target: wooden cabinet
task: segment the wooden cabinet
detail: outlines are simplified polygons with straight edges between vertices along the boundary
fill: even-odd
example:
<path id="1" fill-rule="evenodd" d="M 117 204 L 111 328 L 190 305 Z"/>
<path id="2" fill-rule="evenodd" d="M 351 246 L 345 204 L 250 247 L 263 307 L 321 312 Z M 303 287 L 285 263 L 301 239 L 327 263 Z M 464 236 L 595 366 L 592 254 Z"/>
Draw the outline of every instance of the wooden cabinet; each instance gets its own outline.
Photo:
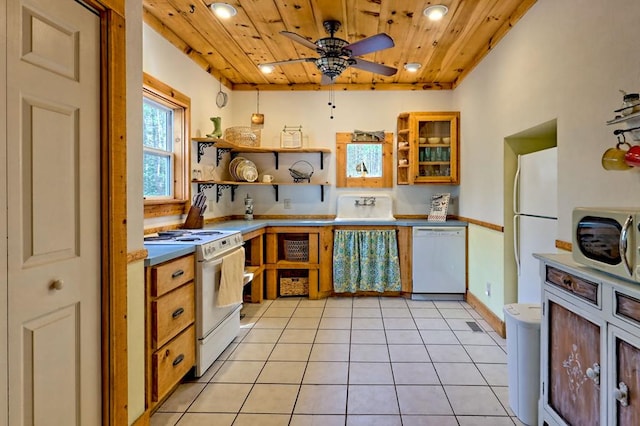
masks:
<path id="1" fill-rule="evenodd" d="M 540 255 L 542 260 L 543 292 L 543 312 L 541 328 L 541 418 L 546 425 L 640 425 L 640 289 L 637 284 L 629 283 L 576 264 L 566 255 Z"/>
<path id="2" fill-rule="evenodd" d="M 245 252 L 245 272 L 252 273 L 253 277 L 251 283 L 251 287 L 249 301 L 252 303 L 259 303 L 263 300 L 264 274 L 264 230 L 261 229 L 243 234 Z"/>
<path id="3" fill-rule="evenodd" d="M 199 163 L 206 147 L 216 147 L 216 166 L 219 166 L 223 154 L 230 152 L 232 156 L 240 153 L 255 154 L 269 154 L 274 156 L 275 168 L 278 171 L 280 154 L 319 154 L 319 165 L 320 170 L 324 170 L 324 155 L 332 151 L 327 148 L 301 148 L 297 149 L 279 148 L 266 148 L 234 145 L 222 139 L 210 138 L 192 138 L 192 141 L 196 143 L 197 149 L 197 162 Z M 231 200 L 234 201 L 236 187 L 245 185 L 256 186 L 271 186 L 275 192 L 275 201 L 279 201 L 279 187 L 283 185 L 307 186 L 316 186 L 320 188 L 320 200 L 324 202 L 324 188 L 330 184 L 328 182 L 319 180 L 315 172 L 310 182 L 294 182 L 293 178 L 289 181 L 285 182 L 277 181 L 265 183 L 259 180 L 252 182 L 229 180 L 205 180 L 193 179 L 191 183 L 196 184 L 198 193 L 203 189 L 216 188 L 216 202 L 219 202 L 223 191 L 227 189 L 231 189 Z"/>
<path id="4" fill-rule="evenodd" d="M 165 398 L 195 364 L 195 329 L 194 276 L 195 260 L 193 255 L 189 255 L 145 269 L 146 301 L 146 364 L 147 404 L 152 409 Z"/>
<path id="5" fill-rule="evenodd" d="M 452 184 L 459 184 L 459 112 L 411 112 L 399 114 L 397 121 L 398 144 L 397 149 L 397 184 L 435 183 Z"/>
<path id="6" fill-rule="evenodd" d="M 266 229 L 266 295 L 266 299 L 274 299 L 281 295 L 296 295 L 296 291 L 289 291 L 285 294 L 281 290 L 281 284 L 295 284 L 296 290 L 302 286 L 308 286 L 306 293 L 300 290 L 299 295 L 307 295 L 311 300 L 329 296 L 332 290 L 332 232 L 330 227 L 271 227 Z"/>

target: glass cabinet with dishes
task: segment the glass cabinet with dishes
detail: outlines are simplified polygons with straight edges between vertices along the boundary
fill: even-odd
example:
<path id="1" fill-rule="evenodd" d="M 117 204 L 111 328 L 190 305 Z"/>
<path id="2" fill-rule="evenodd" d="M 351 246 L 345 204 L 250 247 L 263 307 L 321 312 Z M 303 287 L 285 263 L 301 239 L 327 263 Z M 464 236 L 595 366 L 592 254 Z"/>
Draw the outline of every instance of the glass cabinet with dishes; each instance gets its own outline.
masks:
<path id="1" fill-rule="evenodd" d="M 433 183 L 454 184 L 459 184 L 459 112 L 411 112 L 399 114 L 397 122 L 398 143 L 397 150 L 397 184 Z"/>

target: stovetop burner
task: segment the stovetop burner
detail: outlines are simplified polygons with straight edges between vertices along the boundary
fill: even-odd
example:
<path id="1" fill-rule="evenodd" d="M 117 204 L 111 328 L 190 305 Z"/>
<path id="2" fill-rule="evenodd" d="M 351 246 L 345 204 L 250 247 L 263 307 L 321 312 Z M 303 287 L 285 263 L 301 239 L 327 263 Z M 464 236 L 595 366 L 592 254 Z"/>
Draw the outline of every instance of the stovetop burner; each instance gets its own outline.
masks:
<path id="1" fill-rule="evenodd" d="M 176 230 L 159 231 L 156 235 L 149 235 L 144 237 L 144 244 L 193 244 L 198 245 L 205 244 L 225 238 L 235 231 L 225 231 L 201 229 L 196 230 L 186 229 L 178 229 Z"/>
<path id="2" fill-rule="evenodd" d="M 148 236 L 144 237 L 144 241 L 146 242 L 151 241 L 169 241 L 173 239 L 175 237 L 170 236 L 160 235 L 156 236 Z"/>

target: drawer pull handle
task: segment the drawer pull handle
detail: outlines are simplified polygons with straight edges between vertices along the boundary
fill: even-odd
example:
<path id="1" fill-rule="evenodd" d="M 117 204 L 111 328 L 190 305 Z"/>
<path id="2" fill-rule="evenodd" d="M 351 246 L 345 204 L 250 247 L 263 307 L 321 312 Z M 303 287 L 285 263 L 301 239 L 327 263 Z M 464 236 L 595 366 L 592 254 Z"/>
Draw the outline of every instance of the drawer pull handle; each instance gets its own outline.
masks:
<path id="1" fill-rule="evenodd" d="M 600 385 L 600 367 L 598 363 L 594 363 L 592 368 L 587 368 L 586 372 L 586 376 L 593 381 L 596 385 Z"/>
<path id="2" fill-rule="evenodd" d="M 562 277 L 562 284 L 568 289 L 572 291 L 576 291 L 576 283 L 573 281 L 571 277 L 565 275 L 565 276 Z"/>
<path id="3" fill-rule="evenodd" d="M 173 364 L 174 367 L 180 364 L 184 359 L 184 355 L 182 354 L 180 354 L 174 359 Z"/>
<path id="4" fill-rule="evenodd" d="M 184 274 L 184 271 L 182 270 L 178 270 L 176 271 L 172 274 L 172 278 L 174 279 L 179 277 Z"/>
<path id="5" fill-rule="evenodd" d="M 184 308 L 181 307 L 177 309 L 172 313 L 172 318 L 175 319 L 182 315 L 184 312 Z"/>
<path id="6" fill-rule="evenodd" d="M 614 390 L 614 396 L 617 401 L 619 401 L 620 405 L 624 407 L 628 406 L 628 389 L 627 385 L 623 382 L 619 382 L 619 387 Z"/>

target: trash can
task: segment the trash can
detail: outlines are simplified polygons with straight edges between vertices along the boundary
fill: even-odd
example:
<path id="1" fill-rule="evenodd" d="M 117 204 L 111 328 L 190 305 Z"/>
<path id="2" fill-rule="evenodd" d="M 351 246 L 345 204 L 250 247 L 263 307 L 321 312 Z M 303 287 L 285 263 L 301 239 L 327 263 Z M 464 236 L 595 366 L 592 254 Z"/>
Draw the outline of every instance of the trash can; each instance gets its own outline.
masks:
<path id="1" fill-rule="evenodd" d="M 520 421 L 527 425 L 538 425 L 538 403 L 540 392 L 540 339 L 541 305 L 537 304 L 509 304 L 504 306 L 507 340 L 508 395 L 511 408 Z"/>

